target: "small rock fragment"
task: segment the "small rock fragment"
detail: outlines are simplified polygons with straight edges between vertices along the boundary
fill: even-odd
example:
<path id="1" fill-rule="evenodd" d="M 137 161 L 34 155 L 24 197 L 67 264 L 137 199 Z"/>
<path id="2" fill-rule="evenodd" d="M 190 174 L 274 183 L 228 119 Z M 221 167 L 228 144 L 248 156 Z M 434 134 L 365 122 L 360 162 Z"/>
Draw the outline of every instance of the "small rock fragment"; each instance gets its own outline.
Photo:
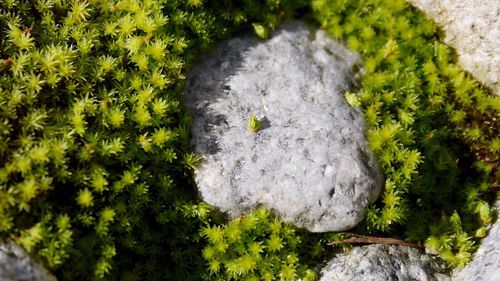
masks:
<path id="1" fill-rule="evenodd" d="M 56 281 L 56 278 L 50 274 L 47 270 L 35 262 L 24 249 L 8 239 L 7 241 L 0 240 L 0 281 Z"/>

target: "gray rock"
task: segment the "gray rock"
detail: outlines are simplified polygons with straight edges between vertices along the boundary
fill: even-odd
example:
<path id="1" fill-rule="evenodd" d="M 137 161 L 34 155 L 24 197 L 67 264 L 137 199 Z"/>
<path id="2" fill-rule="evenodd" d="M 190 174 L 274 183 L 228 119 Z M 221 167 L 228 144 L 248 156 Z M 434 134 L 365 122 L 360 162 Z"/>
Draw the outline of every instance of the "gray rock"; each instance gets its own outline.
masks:
<path id="1" fill-rule="evenodd" d="M 266 41 L 259 41 L 252 34 L 225 42 L 211 55 L 204 58 L 188 79 L 185 90 L 185 100 L 193 115 L 192 138 L 195 151 L 202 154 L 206 160 L 194 174 L 202 199 L 234 217 L 258 206 L 264 206 L 274 210 L 285 220 L 315 232 L 334 231 L 350 229 L 363 219 L 365 208 L 377 198 L 381 190 L 382 176 L 364 137 L 365 124 L 360 110 L 351 108 L 345 101 L 344 93 L 353 87 L 359 66 L 358 57 L 327 37 L 323 31 L 310 31 L 305 24 L 298 22 L 287 22 Z M 249 117 L 253 114 L 262 119 L 262 129 L 254 134 L 248 128 Z"/>
<path id="2" fill-rule="evenodd" d="M 488 232 L 488 234 L 482 241 L 478 250 L 474 255 L 472 260 L 465 268 L 454 271 L 452 276 L 455 281 L 496 281 L 500 280 L 500 219 L 497 218 L 496 222 L 492 226 Z M 495 207 L 497 214 L 500 210 L 500 200 L 498 200 Z"/>
<path id="3" fill-rule="evenodd" d="M 0 281 L 54 281 L 57 279 L 53 276 L 45 269 L 34 261 L 24 249 L 13 242 L 9 240 L 5 241 L 0 240 Z"/>
<path id="4" fill-rule="evenodd" d="M 487 85 L 498 95 L 500 95 L 500 0 L 469 0 L 465 1 L 453 0 L 410 0 L 414 5 L 422 10 L 443 27 L 445 34 L 444 41 L 457 50 L 459 64 L 465 69 L 470 72 L 478 79 Z"/>
<path id="5" fill-rule="evenodd" d="M 451 280 L 446 273 L 446 267 L 434 258 L 411 247 L 395 245 L 379 245 L 378 244 L 353 248 L 350 252 L 339 254 L 329 261 L 327 265 L 321 270 L 319 281 L 382 281 L 417 280 L 421 281 L 442 280 Z"/>

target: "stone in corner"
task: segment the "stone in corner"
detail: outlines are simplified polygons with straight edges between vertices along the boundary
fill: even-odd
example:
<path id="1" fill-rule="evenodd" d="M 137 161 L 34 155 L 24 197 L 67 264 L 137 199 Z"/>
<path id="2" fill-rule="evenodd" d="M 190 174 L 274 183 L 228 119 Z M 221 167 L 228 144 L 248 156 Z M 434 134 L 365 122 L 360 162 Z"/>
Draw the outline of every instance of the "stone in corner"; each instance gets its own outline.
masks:
<path id="1" fill-rule="evenodd" d="M 465 1 L 455 0 L 408 0 L 414 5 L 425 12 L 428 16 L 441 25 L 445 33 L 444 42 L 455 48 L 458 55 L 458 62 L 463 68 L 471 73 L 476 78 L 492 89 L 495 94 L 500 95 L 500 0 L 469 0 Z"/>
<path id="2" fill-rule="evenodd" d="M 446 267 L 436 259 L 416 249 L 407 246 L 374 244 L 372 245 L 353 248 L 350 252 L 336 255 L 321 271 L 319 281 L 382 281 L 416 280 L 423 281 L 446 281 L 451 280 L 446 273 Z"/>
<path id="3" fill-rule="evenodd" d="M 50 274 L 47 270 L 33 260 L 23 248 L 9 240 L 4 241 L 0 239 L 0 281 L 56 281 L 56 278 Z"/>

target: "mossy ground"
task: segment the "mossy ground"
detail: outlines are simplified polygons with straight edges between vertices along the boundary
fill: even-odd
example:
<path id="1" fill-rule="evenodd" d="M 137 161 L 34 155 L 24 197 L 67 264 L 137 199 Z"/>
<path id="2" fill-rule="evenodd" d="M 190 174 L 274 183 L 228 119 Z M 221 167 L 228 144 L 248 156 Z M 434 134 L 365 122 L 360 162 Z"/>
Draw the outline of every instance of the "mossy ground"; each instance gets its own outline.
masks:
<path id="1" fill-rule="evenodd" d="M 158 0 L 86 1 L 45 0 L 23 1 L 1 0 L 0 5 L 0 197 L 0 234 L 15 240 L 36 256 L 62 280 L 291 280 L 300 275 L 306 280 L 314 279 L 313 271 L 307 269 L 334 251 L 326 243 L 346 237 L 341 234 L 312 235 L 285 225 L 264 210 L 228 222 L 218 220 L 208 205 L 196 201 L 191 172 L 200 158 L 188 151 L 190 117 L 180 100 L 184 78 L 195 59 L 212 48 L 216 42 L 244 29 L 251 29 L 263 39 L 285 19 L 299 16 L 307 18 L 362 55 L 365 71 L 360 92 L 346 94 L 351 105 L 361 107 L 370 128 L 367 137 L 383 168 L 386 180 L 383 196 L 368 211 L 366 220 L 353 232 L 398 238 L 425 244 L 453 267 L 466 264 L 493 217 L 489 203 L 494 200 L 499 186 L 500 129 L 500 100 L 456 65 L 453 50 L 440 42 L 435 25 L 402 0 L 237 1 L 162 1 Z"/>

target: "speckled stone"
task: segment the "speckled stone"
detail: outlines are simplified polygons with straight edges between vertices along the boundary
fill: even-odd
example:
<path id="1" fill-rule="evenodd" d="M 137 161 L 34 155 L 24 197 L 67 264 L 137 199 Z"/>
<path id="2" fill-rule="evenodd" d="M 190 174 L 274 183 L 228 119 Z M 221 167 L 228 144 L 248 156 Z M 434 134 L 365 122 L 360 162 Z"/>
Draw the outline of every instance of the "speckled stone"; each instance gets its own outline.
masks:
<path id="1" fill-rule="evenodd" d="M 252 35 L 245 35 L 222 43 L 215 52 L 203 58 L 188 79 L 185 89 L 185 100 L 193 115 L 192 144 L 195 151 L 203 155 L 205 161 L 195 173 L 195 179 L 202 199 L 234 217 L 260 206 L 272 209 L 286 221 L 314 232 L 347 230 L 355 226 L 364 218 L 365 208 L 379 196 L 383 179 L 378 166 L 364 136 L 365 125 L 361 110 L 348 106 L 343 94 L 353 87 L 359 74 L 359 58 L 343 46 L 327 37 L 322 30 L 311 30 L 303 23 L 295 21 L 286 23 L 266 41 L 260 41 Z M 255 134 L 248 129 L 249 118 L 253 113 L 262 120 L 262 129 Z"/>

